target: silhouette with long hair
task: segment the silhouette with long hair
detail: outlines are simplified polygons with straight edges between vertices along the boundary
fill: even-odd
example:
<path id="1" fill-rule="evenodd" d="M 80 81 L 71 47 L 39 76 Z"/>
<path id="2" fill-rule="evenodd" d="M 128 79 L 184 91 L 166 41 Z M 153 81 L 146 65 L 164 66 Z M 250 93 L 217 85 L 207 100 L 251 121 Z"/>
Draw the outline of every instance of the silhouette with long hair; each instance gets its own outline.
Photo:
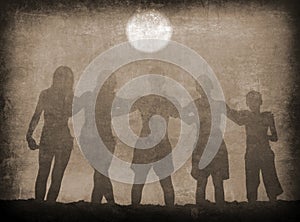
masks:
<path id="1" fill-rule="evenodd" d="M 211 133 L 211 129 L 212 119 L 210 107 L 212 106 L 216 109 L 221 106 L 223 102 L 211 99 L 211 105 L 209 102 L 208 97 L 211 97 L 211 93 L 213 88 L 213 84 L 209 78 L 205 76 L 199 76 L 204 84 L 203 85 L 205 93 L 199 84 L 196 85 L 196 89 L 198 93 L 201 97 L 193 101 L 198 109 L 198 114 L 201 126 L 199 132 L 198 141 L 192 155 L 192 169 L 191 174 L 194 179 L 197 180 L 196 197 L 196 204 L 199 205 L 207 203 L 205 197 L 208 178 L 211 175 L 215 191 L 215 200 L 218 206 L 222 206 L 225 202 L 224 192 L 223 181 L 229 179 L 229 169 L 228 154 L 226 144 L 223 140 L 216 155 L 206 168 L 202 169 L 199 169 L 199 163 L 204 150 L 208 141 L 209 137 Z M 221 123 L 221 116 L 218 116 L 216 120 L 217 123 Z M 211 136 L 218 136 L 222 135 L 221 131 Z M 185 109 L 185 113 L 189 111 L 188 105 Z"/>
<path id="2" fill-rule="evenodd" d="M 232 109 L 228 106 L 227 107 L 228 117 L 233 121 L 239 125 L 244 125 L 246 130 L 246 149 L 245 160 L 246 180 L 247 198 L 249 202 L 255 202 L 257 199 L 257 191 L 260 181 L 259 175 L 261 170 L 267 195 L 270 201 L 276 201 L 278 195 L 280 195 L 283 191 L 277 176 L 274 160 L 274 153 L 271 148 L 269 141 L 275 142 L 278 140 L 273 113 L 269 112 L 261 112 L 260 108 L 262 104 L 262 95 L 256 91 L 250 91 L 246 96 L 246 103 L 250 110 L 243 110 L 239 111 Z M 271 135 L 268 134 L 268 130 L 270 130 Z"/>
<path id="3" fill-rule="evenodd" d="M 60 66 L 55 70 L 53 77 L 53 82 L 50 88 L 42 91 L 39 97 L 38 103 L 30 123 L 26 138 L 30 149 L 39 149 L 39 167 L 35 187 L 35 198 L 38 200 L 45 200 L 47 182 L 50 170 L 53 158 L 54 160 L 54 164 L 51 176 L 51 184 L 47 194 L 46 201 L 56 201 L 60 189 L 63 176 L 70 157 L 73 146 L 73 138 L 70 133 L 68 125 L 68 121 L 72 114 L 73 86 L 73 73 L 71 69 L 65 66 Z M 43 112 L 44 116 L 44 125 L 43 127 L 39 146 L 32 136 Z"/>
<path id="4" fill-rule="evenodd" d="M 89 118 L 93 111 L 95 114 L 95 118 L 98 132 L 102 139 L 105 145 L 111 153 L 114 153 L 116 142 L 115 137 L 112 132 L 111 117 L 111 113 L 112 103 L 115 96 L 116 78 L 113 74 L 104 84 L 100 91 L 97 85 L 93 92 L 89 91 L 84 93 L 79 97 L 75 97 L 76 103 L 75 101 L 76 107 L 74 107 L 74 115 L 81 110 L 84 110 L 85 115 L 85 119 L 80 135 L 79 141 L 80 145 L 85 146 L 93 146 L 98 150 L 100 145 L 98 142 L 97 138 L 95 138 L 93 133 L 90 132 L 91 125 L 95 123 L 89 121 L 93 118 Z M 91 198 L 91 202 L 96 203 L 100 203 L 105 196 L 106 201 L 111 204 L 115 203 L 112 184 L 110 179 L 106 176 L 94 169 L 94 173 L 93 177 L 94 185 L 92 192 Z M 109 170 L 112 159 L 102 159 L 102 163 L 107 176 Z M 93 107 L 92 101 L 96 101 L 96 107 Z M 99 94 L 97 93 L 99 90 Z"/>

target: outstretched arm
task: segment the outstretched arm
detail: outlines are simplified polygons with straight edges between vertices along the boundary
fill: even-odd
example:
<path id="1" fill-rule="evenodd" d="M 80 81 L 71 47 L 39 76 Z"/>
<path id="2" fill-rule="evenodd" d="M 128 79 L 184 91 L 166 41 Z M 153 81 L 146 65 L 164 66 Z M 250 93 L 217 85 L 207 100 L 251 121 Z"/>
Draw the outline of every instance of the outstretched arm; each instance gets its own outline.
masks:
<path id="1" fill-rule="evenodd" d="M 118 104 L 115 111 L 113 112 L 114 116 L 121 116 L 126 114 L 131 113 L 137 110 L 139 106 L 138 102 L 135 102 L 130 108 L 129 103 L 129 99 L 122 98 L 118 97 L 116 97 L 114 102 Z"/>
<path id="2" fill-rule="evenodd" d="M 277 131 L 275 125 L 274 115 L 273 114 L 269 114 L 271 115 L 270 119 L 271 119 L 270 124 L 269 128 L 270 126 L 271 135 L 269 135 L 269 140 L 273 142 L 277 142 L 278 140 Z"/>
<path id="3" fill-rule="evenodd" d="M 240 126 L 245 124 L 248 118 L 247 112 L 245 111 L 238 111 L 231 108 L 226 104 L 227 113 L 227 117 L 234 122 L 239 125 L 240 125 Z"/>
<path id="4" fill-rule="evenodd" d="M 41 113 L 42 115 L 44 105 L 43 104 L 43 92 L 42 92 L 39 97 L 38 103 L 36 107 L 35 111 L 33 115 L 26 135 L 26 139 L 28 143 L 29 148 L 34 150 L 35 149 L 37 148 L 37 145 L 35 141 L 32 136 L 33 133 L 36 128 L 37 125 L 40 119 Z"/>
<path id="5" fill-rule="evenodd" d="M 182 114 L 180 115 L 182 116 L 178 116 L 175 118 L 181 118 L 182 121 L 189 125 L 193 124 L 195 121 L 195 116 L 198 116 L 197 110 L 193 109 L 194 108 L 193 103 L 192 101 L 191 104 L 190 102 L 187 106 L 180 108 L 182 109 L 177 111 Z M 180 104 L 179 107 L 181 107 Z M 196 112 L 196 113 L 194 112 L 195 110 Z"/>

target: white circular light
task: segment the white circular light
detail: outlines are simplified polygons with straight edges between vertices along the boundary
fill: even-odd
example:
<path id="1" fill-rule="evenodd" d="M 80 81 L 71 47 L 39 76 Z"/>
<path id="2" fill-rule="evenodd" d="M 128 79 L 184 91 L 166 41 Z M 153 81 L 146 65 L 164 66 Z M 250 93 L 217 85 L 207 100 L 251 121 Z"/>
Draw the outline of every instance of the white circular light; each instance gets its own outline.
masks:
<path id="1" fill-rule="evenodd" d="M 173 30 L 168 19 L 162 14 L 155 10 L 150 10 L 152 11 L 147 10 L 147 11 L 138 12 L 131 17 L 127 23 L 126 32 L 127 37 L 132 46 L 136 49 L 145 52 L 149 52 L 149 53 L 158 51 L 165 47 L 170 39 L 172 35 Z M 144 39 L 166 40 L 167 41 L 157 42 L 154 44 L 145 44 L 151 42 L 140 41 L 135 41 Z"/>

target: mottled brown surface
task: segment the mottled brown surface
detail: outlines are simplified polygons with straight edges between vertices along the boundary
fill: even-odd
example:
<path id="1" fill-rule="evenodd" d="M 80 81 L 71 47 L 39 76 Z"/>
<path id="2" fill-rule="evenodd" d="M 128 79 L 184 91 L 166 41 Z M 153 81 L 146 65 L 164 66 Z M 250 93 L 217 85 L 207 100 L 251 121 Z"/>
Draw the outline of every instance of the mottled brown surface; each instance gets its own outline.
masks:
<path id="1" fill-rule="evenodd" d="M 294 57 L 295 35 L 294 18 L 289 10 L 279 4 L 261 4 L 253 3 L 245 5 L 230 2 L 220 6 L 214 4 L 204 7 L 200 4 L 188 4 L 178 7 L 151 5 L 168 17 L 173 28 L 172 40 L 182 43 L 196 51 L 210 64 L 220 81 L 227 101 L 232 107 L 242 109 L 246 108 L 245 94 L 252 89 L 259 90 L 263 95 L 263 110 L 272 111 L 275 117 L 279 139 L 278 143 L 272 143 L 272 148 L 275 153 L 277 170 L 284 192 L 279 198 L 285 200 L 300 199 L 297 169 L 298 158 L 293 151 L 295 144 L 292 137 L 295 132 L 291 125 L 291 110 L 289 102 L 295 95 L 295 75 L 297 62 Z M 62 10 L 21 10 L 11 11 L 12 18 L 4 32 L 6 55 L 6 65 L 8 80 L 3 87 L 6 99 L 4 113 L 8 127 L 4 129 L 7 143 L 2 146 L 10 151 L 11 155 L 4 154 L 0 167 L 1 171 L 1 188 L 0 199 L 23 199 L 32 198 L 34 194 L 34 184 L 37 172 L 37 151 L 30 151 L 25 140 L 26 131 L 40 92 L 51 85 L 53 71 L 60 65 L 67 65 L 73 70 L 76 82 L 87 65 L 98 55 L 116 44 L 126 41 L 125 27 L 128 20 L 136 10 L 137 6 L 125 7 L 125 6 L 97 8 L 91 11 L 79 4 L 78 9 Z M 245 201 L 245 180 L 244 169 L 245 135 L 244 129 L 227 120 L 225 139 L 229 151 L 230 179 L 225 182 L 225 195 L 227 201 Z M 81 200 L 90 201 L 93 170 L 76 145 L 75 147 L 62 184 L 59 202 L 69 202 Z M 195 182 L 190 175 L 191 163 L 189 160 L 184 166 L 172 176 L 174 185 L 177 204 L 194 203 Z M 145 186 L 142 203 L 153 204 L 163 204 L 162 192 L 157 182 Z M 117 204 L 130 204 L 131 185 L 113 182 Z M 126 81 L 128 71 L 134 75 L 133 70 L 144 70 L 137 64 L 119 71 L 127 74 L 118 76 L 118 88 Z M 174 75 L 175 79 L 185 74 L 173 70 L 177 68 L 165 66 L 170 76 Z M 125 152 L 119 143 L 116 151 L 118 155 L 124 155 L 127 159 L 131 155 L 129 150 Z M 259 187 L 259 200 L 268 200 L 263 187 Z M 208 199 L 213 200 L 212 184 L 208 183 Z M 36 139 L 40 135 L 41 127 L 35 134 Z M 175 137 L 177 132 L 170 132 Z"/>

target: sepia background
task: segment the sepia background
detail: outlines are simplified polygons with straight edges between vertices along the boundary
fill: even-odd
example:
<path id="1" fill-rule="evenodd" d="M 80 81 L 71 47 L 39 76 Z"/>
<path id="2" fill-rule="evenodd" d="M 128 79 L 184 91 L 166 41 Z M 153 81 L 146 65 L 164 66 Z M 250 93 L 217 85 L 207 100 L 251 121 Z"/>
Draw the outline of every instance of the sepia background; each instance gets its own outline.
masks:
<path id="1" fill-rule="evenodd" d="M 5 122 L 2 126 L 0 178 L 0 199 L 26 199 L 34 197 L 34 185 L 38 168 L 38 151 L 30 151 L 24 138 L 40 92 L 50 86 L 55 69 L 62 65 L 70 67 L 74 72 L 76 84 L 87 65 L 99 54 L 120 43 L 127 41 L 126 30 L 127 22 L 139 8 L 156 10 L 168 18 L 173 29 L 171 40 L 176 41 L 189 47 L 201 55 L 213 69 L 221 84 L 227 103 L 234 108 L 246 109 L 245 96 L 252 89 L 260 91 L 263 96 L 262 111 L 273 111 L 280 141 L 271 144 L 275 157 L 277 171 L 284 193 L 278 197 L 284 200 L 295 200 L 300 198 L 299 187 L 299 166 L 300 157 L 297 148 L 295 121 L 295 98 L 297 98 L 297 62 L 295 52 L 297 31 L 295 25 L 295 19 L 290 9 L 284 5 L 276 2 L 251 1 L 246 4 L 236 1 L 216 1 L 212 3 L 208 1 L 184 1 L 180 4 L 150 1 L 146 4 L 130 4 L 128 0 L 126 4 L 92 5 L 79 4 L 69 8 L 58 5 L 52 8 L 48 7 L 29 10 L 24 7 L 9 13 L 7 25 L 3 34 L 6 65 L 2 67 L 1 105 L 3 109 L 1 117 Z M 225 182 L 225 201 L 246 201 L 246 194 L 244 166 L 245 142 L 245 129 L 228 120 L 225 135 L 225 141 L 228 147 L 230 170 L 230 179 Z M 67 202 L 82 200 L 89 201 L 93 184 L 93 170 L 76 143 L 67 167 L 58 201 Z M 149 71 L 149 67 L 160 66 L 168 76 L 172 76 L 178 81 L 194 90 L 194 86 L 184 71 L 173 65 L 156 62 L 141 62 L 123 67 L 116 72 L 119 88 L 129 79 L 137 74 Z M 191 159 L 182 168 L 172 175 L 175 192 L 175 203 L 180 204 L 194 203 L 196 183 L 190 174 Z M 157 182 L 145 185 L 142 204 L 164 204 L 161 186 Z M 120 204 L 130 204 L 131 185 L 113 182 L 114 191 L 116 202 Z M 118 143 L 116 155 L 125 155 L 129 161 L 132 151 Z M 268 200 L 262 182 L 259 188 L 259 200 Z M 209 179 L 207 198 L 214 202 L 212 183 Z M 174 127 L 169 127 L 173 145 L 178 133 Z M 34 136 L 39 139 L 42 124 L 42 120 Z M 178 123 L 175 119 L 171 121 L 175 127 Z M 134 123 L 138 129 L 140 121 Z"/>

